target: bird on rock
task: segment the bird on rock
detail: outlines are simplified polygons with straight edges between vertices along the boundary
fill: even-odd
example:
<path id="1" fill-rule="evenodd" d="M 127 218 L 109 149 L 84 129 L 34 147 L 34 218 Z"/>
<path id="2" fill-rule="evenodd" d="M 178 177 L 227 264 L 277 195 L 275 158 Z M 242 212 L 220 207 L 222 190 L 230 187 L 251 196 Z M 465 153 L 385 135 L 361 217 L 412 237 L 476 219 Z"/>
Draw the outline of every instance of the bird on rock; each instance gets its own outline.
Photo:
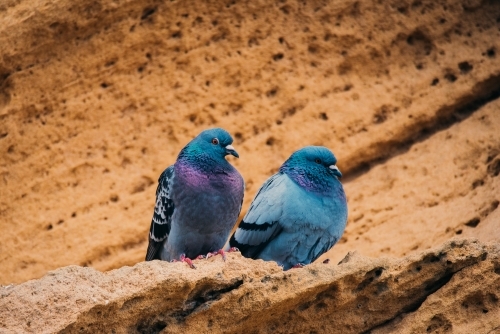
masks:
<path id="1" fill-rule="evenodd" d="M 293 153 L 285 163 L 281 166 L 279 172 L 268 179 L 259 190 L 252 203 L 249 210 L 230 239 L 229 246 L 238 248 L 243 256 L 255 259 L 271 260 L 276 262 L 286 270 L 295 267 L 301 267 L 312 262 L 332 247 L 341 237 L 345 228 L 348 214 L 346 197 L 342 185 L 339 180 L 343 176 L 336 165 L 337 159 L 329 149 L 319 146 L 307 146 Z"/>
<path id="2" fill-rule="evenodd" d="M 242 176 L 224 157 L 229 154 L 240 157 L 232 145 L 233 139 L 228 132 L 220 128 L 216 128 L 203 131 L 183 148 L 179 154 L 175 163 L 164 170 L 159 178 L 156 193 L 156 203 L 150 229 L 146 261 L 157 259 L 168 261 L 185 261 L 194 269 L 191 259 L 216 252 L 225 258 L 223 247 L 232 229 L 236 223 L 240 212 L 244 193 L 244 182 Z"/>

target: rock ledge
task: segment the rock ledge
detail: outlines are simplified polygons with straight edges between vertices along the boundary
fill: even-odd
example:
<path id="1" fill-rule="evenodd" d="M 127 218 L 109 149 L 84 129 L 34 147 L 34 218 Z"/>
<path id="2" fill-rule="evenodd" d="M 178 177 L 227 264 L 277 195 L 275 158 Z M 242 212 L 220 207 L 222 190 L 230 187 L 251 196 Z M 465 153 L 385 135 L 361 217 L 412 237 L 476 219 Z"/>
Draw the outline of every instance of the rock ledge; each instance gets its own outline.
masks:
<path id="1" fill-rule="evenodd" d="M 86 267 L 70 266 L 53 271 L 40 279 L 0 288 L 0 332 L 91 333 L 103 332 L 124 333 L 224 332 L 285 333 L 325 332 L 330 333 L 443 332 L 447 331 L 485 333 L 500 328 L 500 259 L 500 246 L 496 245 L 484 245 L 475 240 L 455 239 L 439 247 L 400 259 L 390 258 L 372 259 L 351 252 L 339 265 L 316 263 L 303 268 L 284 272 L 274 263 L 245 259 L 239 254 L 229 254 L 226 263 L 219 257 L 198 261 L 198 270 L 192 270 L 182 263 L 145 262 L 104 273 Z"/>

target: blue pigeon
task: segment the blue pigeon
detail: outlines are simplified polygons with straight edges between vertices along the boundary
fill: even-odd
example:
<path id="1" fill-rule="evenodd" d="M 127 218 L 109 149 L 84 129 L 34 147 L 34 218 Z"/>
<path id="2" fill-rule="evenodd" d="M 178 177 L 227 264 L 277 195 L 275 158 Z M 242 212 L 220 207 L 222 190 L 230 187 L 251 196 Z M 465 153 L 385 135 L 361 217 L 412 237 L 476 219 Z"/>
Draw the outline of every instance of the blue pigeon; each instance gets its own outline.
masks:
<path id="1" fill-rule="evenodd" d="M 336 165 L 337 160 L 329 149 L 319 146 L 307 146 L 293 153 L 290 157 L 280 168 L 279 172 L 269 178 L 259 190 L 252 203 L 249 210 L 235 232 L 230 239 L 229 246 L 238 248 L 243 256 L 255 259 L 272 260 L 283 266 L 284 270 L 309 264 L 331 248 L 341 237 L 345 228 L 348 214 L 346 197 L 342 185 L 339 180 L 343 176 Z"/>
<path id="2" fill-rule="evenodd" d="M 220 251 L 224 257 L 222 249 L 232 229 L 236 223 L 240 212 L 244 193 L 244 182 L 242 177 L 239 173 L 224 157 L 229 154 L 240 157 L 232 145 L 233 139 L 228 132 L 220 128 L 216 128 L 203 131 L 183 148 L 179 154 L 175 163 L 164 170 L 159 178 L 156 193 L 156 203 L 150 229 L 146 261 L 157 259 L 168 261 L 183 260 L 194 268 L 190 260 L 204 254 Z"/>

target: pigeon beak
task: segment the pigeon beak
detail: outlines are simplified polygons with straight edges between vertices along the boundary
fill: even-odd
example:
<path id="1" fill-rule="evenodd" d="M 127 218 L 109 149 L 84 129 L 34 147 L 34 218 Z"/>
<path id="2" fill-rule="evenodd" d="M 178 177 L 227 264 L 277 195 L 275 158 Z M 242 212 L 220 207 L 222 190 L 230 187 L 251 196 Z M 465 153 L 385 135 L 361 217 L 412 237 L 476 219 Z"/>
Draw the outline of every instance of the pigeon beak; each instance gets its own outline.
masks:
<path id="1" fill-rule="evenodd" d="M 336 165 L 330 165 L 329 168 L 333 171 L 334 175 L 338 177 L 338 178 L 342 178 L 342 174 Z"/>
<path id="2" fill-rule="evenodd" d="M 236 157 L 237 158 L 239 158 L 239 155 L 238 154 L 232 145 L 228 145 L 224 148 L 226 149 L 226 154 L 230 154 Z"/>

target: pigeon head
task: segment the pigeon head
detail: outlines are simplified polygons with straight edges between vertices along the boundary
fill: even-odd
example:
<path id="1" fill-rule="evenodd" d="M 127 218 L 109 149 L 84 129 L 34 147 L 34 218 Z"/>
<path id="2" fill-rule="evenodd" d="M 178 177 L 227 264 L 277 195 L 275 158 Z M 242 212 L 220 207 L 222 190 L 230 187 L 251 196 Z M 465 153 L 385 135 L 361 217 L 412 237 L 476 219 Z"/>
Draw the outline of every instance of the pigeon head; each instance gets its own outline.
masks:
<path id="1" fill-rule="evenodd" d="M 295 182 L 304 187 L 314 190 L 325 190 L 331 186 L 331 181 L 340 179 L 342 175 L 340 171 L 336 166 L 337 160 L 333 153 L 328 148 L 320 146 L 307 146 L 293 153 L 288 160 L 284 163 L 280 169 L 280 171 L 290 176 Z"/>
<path id="2" fill-rule="evenodd" d="M 216 160 L 224 159 L 226 155 L 230 154 L 238 158 L 238 154 L 232 145 L 233 139 L 227 131 L 221 128 L 214 128 L 212 129 L 208 129 L 203 131 L 189 143 L 180 153 L 179 157 L 196 155 L 197 156 L 206 156 Z"/>

